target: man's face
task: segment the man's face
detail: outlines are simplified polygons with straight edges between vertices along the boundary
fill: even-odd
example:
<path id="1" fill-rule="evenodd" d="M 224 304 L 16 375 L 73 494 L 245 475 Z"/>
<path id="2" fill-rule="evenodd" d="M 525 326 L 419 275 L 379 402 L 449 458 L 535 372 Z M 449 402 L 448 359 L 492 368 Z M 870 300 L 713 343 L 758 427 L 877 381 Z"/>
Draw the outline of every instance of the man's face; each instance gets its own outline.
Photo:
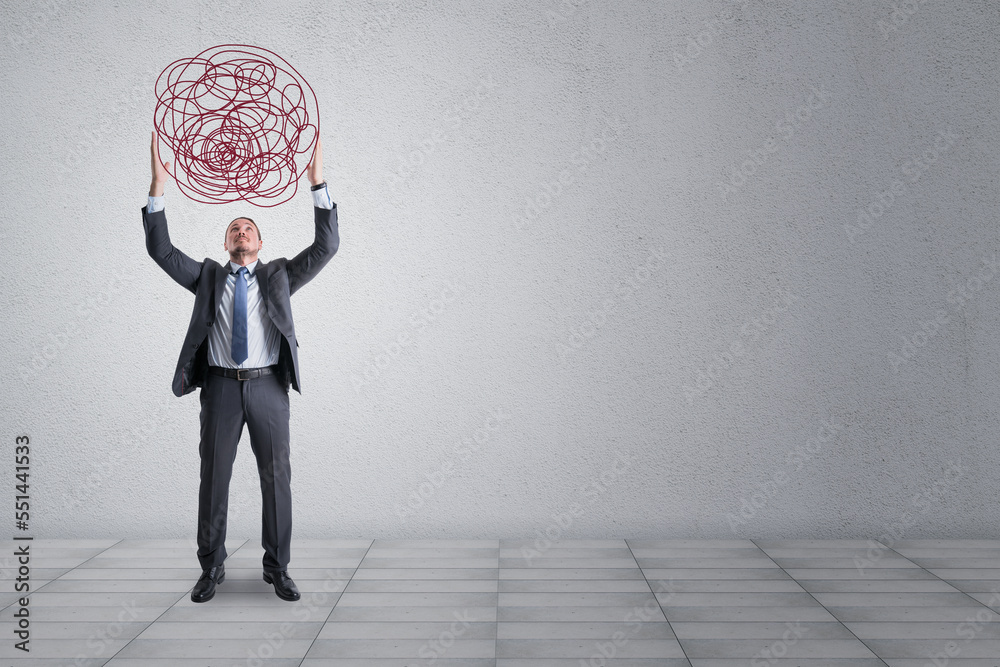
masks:
<path id="1" fill-rule="evenodd" d="M 229 225 L 227 230 L 225 248 L 231 255 L 235 254 L 244 255 L 255 255 L 260 249 L 262 244 L 258 236 L 255 226 L 247 218 L 238 218 Z"/>

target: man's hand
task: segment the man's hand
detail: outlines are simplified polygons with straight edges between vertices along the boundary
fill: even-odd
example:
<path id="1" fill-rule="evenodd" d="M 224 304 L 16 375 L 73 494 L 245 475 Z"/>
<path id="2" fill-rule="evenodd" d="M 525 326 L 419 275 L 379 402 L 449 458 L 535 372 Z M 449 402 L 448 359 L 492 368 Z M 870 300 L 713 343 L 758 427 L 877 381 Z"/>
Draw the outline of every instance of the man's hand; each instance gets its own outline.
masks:
<path id="1" fill-rule="evenodd" d="M 149 196 L 162 196 L 164 193 L 164 187 L 169 177 L 168 171 L 171 163 L 161 164 L 158 153 L 156 132 L 153 130 L 151 144 L 151 163 L 152 179 L 149 192 Z"/>
<path id="2" fill-rule="evenodd" d="M 313 158 L 307 169 L 307 177 L 312 185 L 318 185 L 324 181 L 322 174 L 322 153 L 321 140 L 317 136 L 317 143 Z"/>

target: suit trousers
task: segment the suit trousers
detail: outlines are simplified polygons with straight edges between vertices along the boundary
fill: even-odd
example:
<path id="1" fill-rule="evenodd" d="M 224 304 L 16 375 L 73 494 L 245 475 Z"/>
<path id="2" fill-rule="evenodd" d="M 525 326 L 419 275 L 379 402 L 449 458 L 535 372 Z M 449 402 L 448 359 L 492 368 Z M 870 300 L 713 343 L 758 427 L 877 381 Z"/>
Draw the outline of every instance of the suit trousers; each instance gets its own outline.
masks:
<path id="1" fill-rule="evenodd" d="M 262 496 L 262 522 L 263 570 L 270 572 L 286 570 L 290 557 L 290 542 L 292 525 L 289 457 L 289 397 L 287 388 L 274 373 L 243 381 L 207 373 L 200 394 L 200 455 L 201 459 L 197 543 L 197 554 L 202 570 L 221 565 L 228 555 L 225 547 L 230 482 L 238 444 L 245 424 L 248 429 L 252 449 L 256 460 Z"/>

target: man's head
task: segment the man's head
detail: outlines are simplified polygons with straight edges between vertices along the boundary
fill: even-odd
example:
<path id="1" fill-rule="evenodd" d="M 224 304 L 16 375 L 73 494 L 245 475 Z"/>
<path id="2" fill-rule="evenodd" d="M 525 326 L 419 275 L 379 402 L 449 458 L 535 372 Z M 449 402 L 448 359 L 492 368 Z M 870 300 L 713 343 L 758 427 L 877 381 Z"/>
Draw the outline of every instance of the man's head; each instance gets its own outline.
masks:
<path id="1" fill-rule="evenodd" d="M 252 262 L 257 259 L 257 255 L 262 246 L 260 234 L 255 222 L 251 218 L 241 217 L 233 220 L 227 228 L 224 247 L 230 255 L 231 261 L 244 265 Z"/>

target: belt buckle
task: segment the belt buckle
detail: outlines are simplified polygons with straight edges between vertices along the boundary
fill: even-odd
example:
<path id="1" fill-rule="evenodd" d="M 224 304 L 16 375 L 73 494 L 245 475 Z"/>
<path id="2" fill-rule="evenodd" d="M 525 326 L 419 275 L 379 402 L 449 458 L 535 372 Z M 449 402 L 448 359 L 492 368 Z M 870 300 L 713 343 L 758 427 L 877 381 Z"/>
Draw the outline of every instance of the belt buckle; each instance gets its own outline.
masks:
<path id="1" fill-rule="evenodd" d="M 247 380 L 251 379 L 250 373 L 250 369 L 236 369 L 236 380 Z M 241 374 L 246 373 L 245 377 Z"/>

